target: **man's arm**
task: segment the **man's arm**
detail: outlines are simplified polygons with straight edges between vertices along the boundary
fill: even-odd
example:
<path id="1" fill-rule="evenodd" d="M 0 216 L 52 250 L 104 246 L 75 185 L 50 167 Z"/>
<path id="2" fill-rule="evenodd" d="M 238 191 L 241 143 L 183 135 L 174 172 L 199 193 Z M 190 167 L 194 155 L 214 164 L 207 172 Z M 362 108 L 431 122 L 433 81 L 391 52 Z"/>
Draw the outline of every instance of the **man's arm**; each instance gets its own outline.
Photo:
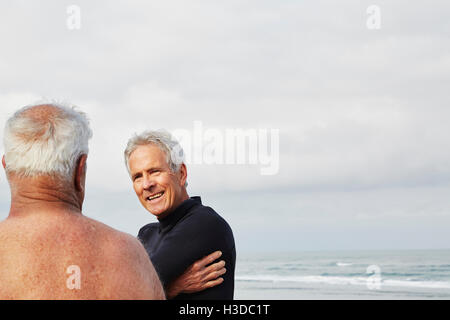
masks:
<path id="1" fill-rule="evenodd" d="M 193 293 L 217 286 L 223 282 L 223 278 L 221 276 L 226 273 L 225 264 L 223 260 L 213 264 L 211 264 L 223 254 L 219 251 L 217 251 L 197 261 L 187 268 L 184 273 L 169 284 L 166 289 L 166 294 L 168 299 L 172 299 L 181 293 Z"/>
<path id="2" fill-rule="evenodd" d="M 208 211 L 197 213 L 188 219 L 183 220 L 166 236 L 165 241 L 160 244 L 157 252 L 152 254 L 151 259 L 159 275 L 165 289 L 181 276 L 191 266 L 197 261 L 213 252 L 220 250 L 222 253 L 221 259 L 226 261 L 227 270 L 223 277 L 223 283 L 202 291 L 192 293 L 190 297 L 197 299 L 232 299 L 234 287 L 234 273 L 235 255 L 234 242 L 231 230 L 226 222 L 213 212 Z"/>

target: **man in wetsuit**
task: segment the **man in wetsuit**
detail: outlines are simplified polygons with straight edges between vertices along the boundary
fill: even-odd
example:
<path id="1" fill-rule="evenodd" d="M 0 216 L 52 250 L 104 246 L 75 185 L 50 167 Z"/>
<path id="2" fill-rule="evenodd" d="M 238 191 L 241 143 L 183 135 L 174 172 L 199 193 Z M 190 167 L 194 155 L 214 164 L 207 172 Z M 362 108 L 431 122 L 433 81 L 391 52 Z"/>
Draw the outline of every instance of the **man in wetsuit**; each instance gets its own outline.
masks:
<path id="1" fill-rule="evenodd" d="M 132 180 L 134 190 L 144 208 L 157 217 L 158 222 L 148 224 L 141 228 L 138 235 L 154 265 L 165 288 L 167 297 L 186 300 L 195 299 L 233 299 L 234 287 L 234 274 L 236 254 L 232 230 L 225 220 L 216 213 L 213 209 L 202 204 L 200 197 L 189 197 L 186 190 L 187 169 L 183 161 L 183 152 L 177 141 L 173 140 L 169 133 L 162 131 L 147 131 L 130 139 L 124 153 L 126 165 Z M 223 260 L 212 264 L 220 255 Z"/>

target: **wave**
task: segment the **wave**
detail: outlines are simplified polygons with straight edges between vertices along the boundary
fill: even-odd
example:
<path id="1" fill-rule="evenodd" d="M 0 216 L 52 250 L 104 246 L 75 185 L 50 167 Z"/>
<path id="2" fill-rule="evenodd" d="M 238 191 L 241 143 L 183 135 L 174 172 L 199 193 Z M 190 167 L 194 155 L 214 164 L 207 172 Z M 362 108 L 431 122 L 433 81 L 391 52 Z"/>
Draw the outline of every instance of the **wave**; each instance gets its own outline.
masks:
<path id="1" fill-rule="evenodd" d="M 351 263 L 338 262 L 337 261 L 336 266 L 341 267 L 350 266 L 354 264 Z"/>
<path id="2" fill-rule="evenodd" d="M 335 285 L 359 285 L 366 286 L 369 284 L 373 284 L 373 278 L 369 277 L 357 277 L 313 276 L 288 276 L 266 275 L 262 274 L 260 275 L 237 275 L 235 279 L 238 281 L 272 282 L 286 282 L 309 283 L 317 283 Z M 389 279 L 380 278 L 380 286 L 393 287 L 410 287 L 419 288 L 442 289 L 450 289 L 450 282 L 438 281 L 421 281 L 410 279 L 403 280 Z"/>

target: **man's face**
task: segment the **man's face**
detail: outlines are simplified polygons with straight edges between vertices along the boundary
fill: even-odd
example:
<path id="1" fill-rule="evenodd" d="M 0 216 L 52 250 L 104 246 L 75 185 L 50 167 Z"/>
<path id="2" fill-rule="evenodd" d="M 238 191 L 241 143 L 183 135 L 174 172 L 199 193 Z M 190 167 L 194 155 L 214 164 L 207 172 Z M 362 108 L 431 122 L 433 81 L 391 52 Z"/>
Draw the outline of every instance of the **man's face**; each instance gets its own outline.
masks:
<path id="1" fill-rule="evenodd" d="M 178 173 L 172 172 L 166 160 L 166 154 L 156 145 L 150 144 L 141 146 L 131 153 L 128 161 L 134 189 L 141 203 L 146 209 L 157 217 L 162 218 L 166 216 L 171 212 L 183 201 L 187 194 L 184 186 L 186 179 L 186 169 L 184 163 Z"/>

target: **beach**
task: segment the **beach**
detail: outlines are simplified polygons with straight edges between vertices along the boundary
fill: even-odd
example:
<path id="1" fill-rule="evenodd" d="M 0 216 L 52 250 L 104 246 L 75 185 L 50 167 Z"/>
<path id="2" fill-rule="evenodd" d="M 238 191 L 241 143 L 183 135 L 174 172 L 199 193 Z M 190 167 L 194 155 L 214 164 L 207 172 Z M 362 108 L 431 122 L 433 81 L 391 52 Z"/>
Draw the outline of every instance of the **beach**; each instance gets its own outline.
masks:
<path id="1" fill-rule="evenodd" d="M 235 299 L 240 300 L 260 299 L 265 300 L 297 300 L 336 299 L 341 300 L 354 299 L 373 300 L 450 299 L 450 250 L 425 250 L 383 251 L 374 251 L 309 252 L 283 253 L 249 253 L 238 256 L 236 267 L 236 278 Z"/>

